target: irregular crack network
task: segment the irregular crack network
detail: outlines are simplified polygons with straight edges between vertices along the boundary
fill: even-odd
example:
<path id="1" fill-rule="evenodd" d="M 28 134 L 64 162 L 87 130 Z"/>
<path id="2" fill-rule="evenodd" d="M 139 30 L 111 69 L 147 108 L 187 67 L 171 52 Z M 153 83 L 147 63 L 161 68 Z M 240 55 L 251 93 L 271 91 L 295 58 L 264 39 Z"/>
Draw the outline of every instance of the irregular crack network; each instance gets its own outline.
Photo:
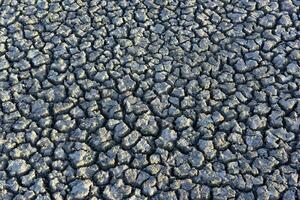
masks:
<path id="1" fill-rule="evenodd" d="M 6 200 L 95 199 L 119 200 L 123 199 L 134 200 L 146 199 L 161 200 L 215 199 L 262 200 L 274 199 L 295 200 L 300 198 L 299 174 L 300 168 L 300 19 L 299 0 L 276 1 L 270 0 L 95 0 L 88 1 L 78 0 L 0 0 L 0 199 Z"/>

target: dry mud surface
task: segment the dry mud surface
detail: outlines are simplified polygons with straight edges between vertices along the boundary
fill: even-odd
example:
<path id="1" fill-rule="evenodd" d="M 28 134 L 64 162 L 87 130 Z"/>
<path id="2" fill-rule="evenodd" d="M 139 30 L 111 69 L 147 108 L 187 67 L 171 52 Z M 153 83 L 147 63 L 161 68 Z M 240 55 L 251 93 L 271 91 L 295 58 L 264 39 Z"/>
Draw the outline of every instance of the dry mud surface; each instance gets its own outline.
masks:
<path id="1" fill-rule="evenodd" d="M 228 199 L 251 200 L 295 200 L 300 198 L 299 178 L 300 162 L 300 9 L 300 0 L 273 1 L 263 0 L 113 0 L 50 0 L 0 0 L 0 200 L 7 200 L 75 200 L 79 199 L 130 200 L 188 200 L 207 199 L 224 200 Z"/>

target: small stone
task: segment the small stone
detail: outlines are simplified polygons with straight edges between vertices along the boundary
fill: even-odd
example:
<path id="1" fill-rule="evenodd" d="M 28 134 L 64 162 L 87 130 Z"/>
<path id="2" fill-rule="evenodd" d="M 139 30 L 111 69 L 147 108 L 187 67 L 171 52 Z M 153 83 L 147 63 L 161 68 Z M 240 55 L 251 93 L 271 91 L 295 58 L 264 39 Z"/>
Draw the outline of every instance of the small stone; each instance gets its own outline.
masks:
<path id="1" fill-rule="evenodd" d="M 214 137 L 214 142 L 216 149 L 221 150 L 225 149 L 229 144 L 229 143 L 226 138 L 226 133 L 222 132 L 218 132 Z"/>

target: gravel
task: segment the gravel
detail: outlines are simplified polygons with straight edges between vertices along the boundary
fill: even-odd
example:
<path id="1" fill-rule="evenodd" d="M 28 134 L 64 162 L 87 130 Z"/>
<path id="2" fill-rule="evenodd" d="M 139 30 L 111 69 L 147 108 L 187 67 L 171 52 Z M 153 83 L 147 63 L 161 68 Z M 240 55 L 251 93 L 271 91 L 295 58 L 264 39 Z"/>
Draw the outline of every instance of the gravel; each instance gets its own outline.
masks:
<path id="1" fill-rule="evenodd" d="M 16 0 L 12 1 L 0 1 L 0 200 L 35 200 L 68 199 L 141 200 L 145 199 L 162 200 L 215 199 L 262 200 L 275 199 L 292 200 L 300 199 L 300 66 L 300 31 L 299 1 L 293 0 L 280 1 L 174 0 L 93 0 L 89 1 L 77 0 L 48 1 L 44 0 Z"/>

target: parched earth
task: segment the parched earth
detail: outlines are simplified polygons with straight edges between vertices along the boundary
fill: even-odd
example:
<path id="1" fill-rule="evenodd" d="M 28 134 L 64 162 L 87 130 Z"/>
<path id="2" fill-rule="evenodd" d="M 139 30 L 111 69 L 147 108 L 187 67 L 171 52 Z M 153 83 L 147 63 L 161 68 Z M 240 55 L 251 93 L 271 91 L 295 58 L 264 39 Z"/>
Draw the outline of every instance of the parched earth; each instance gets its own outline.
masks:
<path id="1" fill-rule="evenodd" d="M 300 128 L 300 0 L 269 1 L 265 0 L 48 0 L 0 0 L 0 200 L 75 200 L 79 199 L 94 200 L 144 200 L 188 200 L 207 199 L 224 200 L 228 199 L 251 200 L 295 200 L 300 198 Z"/>

